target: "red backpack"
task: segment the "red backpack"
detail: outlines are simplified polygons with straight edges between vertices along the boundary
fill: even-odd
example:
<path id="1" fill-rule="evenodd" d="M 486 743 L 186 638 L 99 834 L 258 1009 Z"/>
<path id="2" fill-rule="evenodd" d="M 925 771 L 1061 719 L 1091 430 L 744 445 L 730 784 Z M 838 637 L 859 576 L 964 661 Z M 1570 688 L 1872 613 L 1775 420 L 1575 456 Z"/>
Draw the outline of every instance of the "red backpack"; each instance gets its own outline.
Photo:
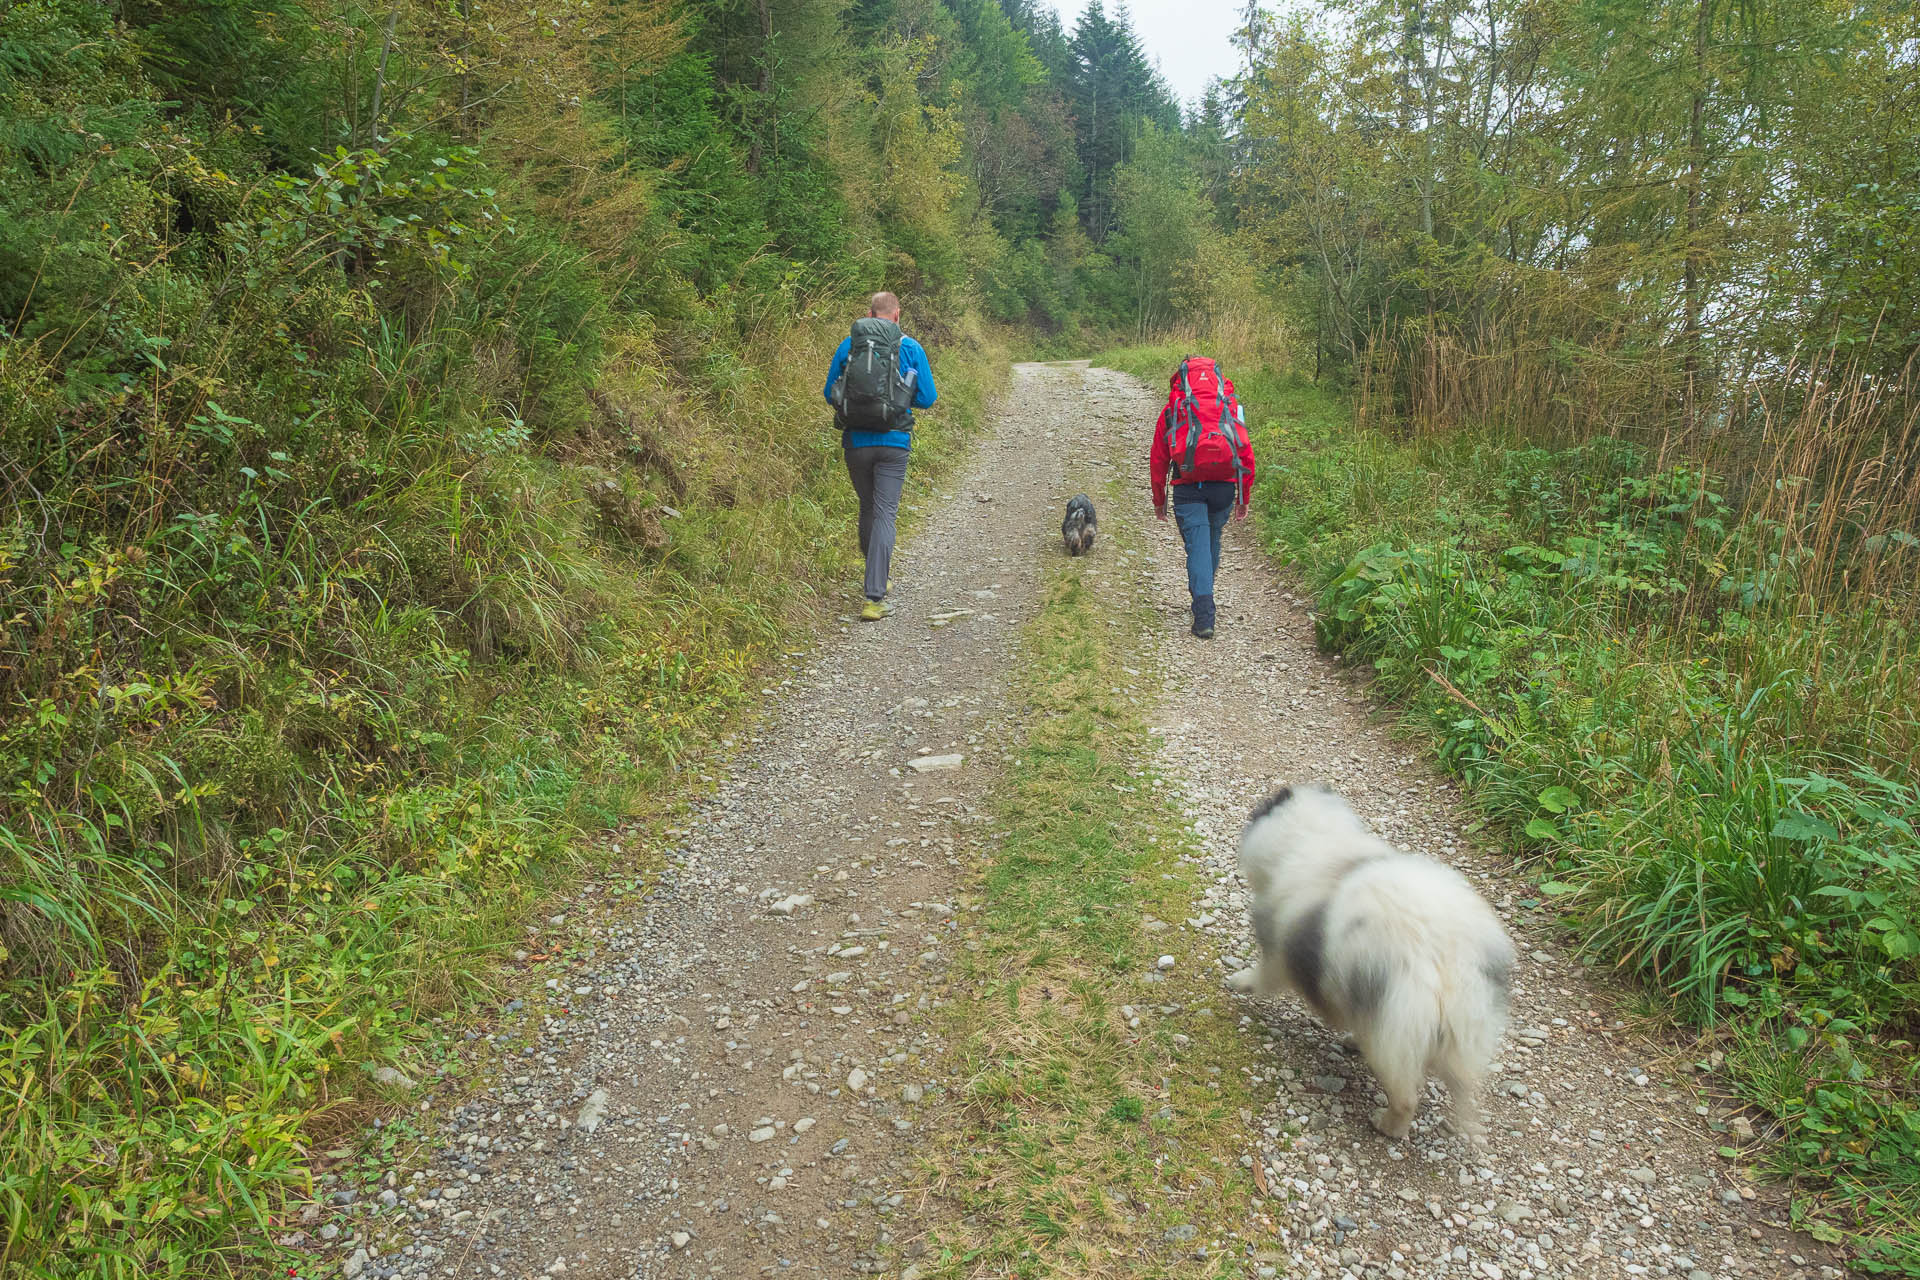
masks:
<path id="1" fill-rule="evenodd" d="M 1231 381 L 1222 374 L 1212 359 L 1189 355 L 1172 375 L 1164 420 L 1172 477 L 1176 481 L 1190 477 L 1195 480 L 1242 482 L 1245 475 L 1240 452 L 1248 446 L 1244 417 Z"/>

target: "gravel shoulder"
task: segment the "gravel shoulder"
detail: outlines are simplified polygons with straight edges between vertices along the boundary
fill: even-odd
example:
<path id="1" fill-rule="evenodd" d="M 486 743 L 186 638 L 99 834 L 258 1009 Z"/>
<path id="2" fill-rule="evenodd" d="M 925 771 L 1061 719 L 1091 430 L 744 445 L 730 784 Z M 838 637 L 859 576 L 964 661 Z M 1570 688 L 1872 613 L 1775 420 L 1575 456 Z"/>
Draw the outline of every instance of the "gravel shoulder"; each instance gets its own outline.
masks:
<path id="1" fill-rule="evenodd" d="M 899 1274 L 898 1238 L 917 1237 L 938 1208 L 902 1194 L 952 1080 L 941 1018 L 969 907 L 961 891 L 987 842 L 982 810 L 1017 731 L 1007 704 L 1008 675 L 1057 538 L 1066 480 L 1136 473 L 1156 403 L 1125 375 L 1068 364 L 1016 366 L 1007 410 L 896 561 L 896 613 L 877 625 L 852 622 L 858 592 L 848 583 L 844 617 L 778 679 L 719 785 L 666 834 L 669 852 L 657 875 L 617 866 L 559 903 L 517 954 L 526 971 L 518 996 L 467 1034 L 467 1074 L 415 1103 L 445 1144 L 302 1226 L 348 1277 L 619 1277 Z M 1181 794 L 1209 892 L 1200 912 L 1176 928 L 1224 974 L 1251 954 L 1232 846 L 1247 808 L 1278 781 L 1336 784 L 1389 840 L 1457 863 L 1501 910 L 1522 949 L 1510 1035 L 1487 1097 L 1492 1148 L 1474 1158 L 1424 1110 L 1409 1143 L 1392 1145 L 1366 1126 L 1374 1089 L 1366 1068 L 1297 1004 L 1224 1000 L 1254 1052 L 1251 1084 L 1265 1111 L 1240 1115 L 1256 1185 L 1241 1221 L 1207 1225 L 1243 1244 L 1218 1275 L 1539 1277 L 1836 1276 L 1823 1246 L 1779 1228 L 1787 1209 L 1778 1192 L 1748 1185 L 1716 1151 L 1734 1124 L 1617 1018 L 1617 995 L 1571 959 L 1523 880 L 1468 838 L 1452 787 L 1382 724 L 1361 688 L 1313 647 L 1310 613 L 1236 524 L 1220 585 L 1221 633 L 1208 644 L 1187 637 L 1183 561 L 1172 526 L 1155 526 L 1143 482 L 1106 521 L 1145 527 L 1144 554 L 1114 567 L 1158 600 L 1159 766 Z M 1077 430 L 1075 404 L 1089 397 L 1138 412 L 1139 436 Z"/>

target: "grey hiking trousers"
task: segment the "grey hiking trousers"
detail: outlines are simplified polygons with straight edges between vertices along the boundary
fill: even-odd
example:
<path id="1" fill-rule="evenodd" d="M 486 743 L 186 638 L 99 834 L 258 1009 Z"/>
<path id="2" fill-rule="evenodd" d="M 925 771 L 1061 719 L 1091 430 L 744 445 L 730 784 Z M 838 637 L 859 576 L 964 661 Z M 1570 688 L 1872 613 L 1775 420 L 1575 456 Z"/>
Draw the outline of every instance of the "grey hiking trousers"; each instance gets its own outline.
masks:
<path id="1" fill-rule="evenodd" d="M 907 472 L 910 451 L 904 448 L 873 446 L 844 449 L 849 476 L 859 500 L 858 538 L 865 560 L 864 595 L 871 601 L 880 601 L 887 594 L 891 557 L 895 543 L 897 514 Z"/>

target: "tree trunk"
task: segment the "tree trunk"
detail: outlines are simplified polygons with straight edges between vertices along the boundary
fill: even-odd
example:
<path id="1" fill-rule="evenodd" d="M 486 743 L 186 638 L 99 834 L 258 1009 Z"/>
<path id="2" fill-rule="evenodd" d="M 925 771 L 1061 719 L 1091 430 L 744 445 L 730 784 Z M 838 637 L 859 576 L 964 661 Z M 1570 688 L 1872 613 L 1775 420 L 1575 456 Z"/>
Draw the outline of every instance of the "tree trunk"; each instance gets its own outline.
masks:
<path id="1" fill-rule="evenodd" d="M 1704 133 L 1704 114 L 1709 83 L 1708 49 L 1714 0 L 1698 0 L 1694 42 L 1694 82 L 1690 101 L 1689 160 L 1685 224 L 1683 356 L 1683 423 L 1690 433 L 1698 427 L 1705 278 L 1701 238 L 1703 221 L 1705 152 Z"/>
<path id="2" fill-rule="evenodd" d="M 1315 300 L 1314 374 L 1313 379 L 1314 384 L 1318 385 L 1322 379 L 1323 353 L 1325 349 L 1325 299 L 1323 291 Z"/>
<path id="3" fill-rule="evenodd" d="M 1420 177 L 1420 198 L 1423 235 L 1430 241 L 1434 236 L 1433 199 L 1435 181 L 1434 171 L 1436 163 L 1433 140 L 1435 112 L 1434 105 L 1434 80 L 1436 72 L 1432 51 L 1428 46 L 1426 5 L 1423 0 L 1413 9 L 1416 43 L 1422 87 L 1422 169 Z"/>
<path id="4" fill-rule="evenodd" d="M 460 9 L 463 27 L 462 67 L 458 113 L 462 128 L 469 137 L 474 135 L 470 120 L 472 75 L 471 71 L 472 51 L 472 0 L 461 0 Z M 623 76 L 623 109 L 624 105 L 624 80 Z"/>
<path id="5" fill-rule="evenodd" d="M 1100 84 L 1096 70 L 1090 77 L 1090 110 L 1089 133 L 1093 162 L 1088 168 L 1087 210 L 1092 233 L 1102 242 L 1105 238 L 1105 228 L 1099 193 L 1099 163 L 1100 159 L 1099 100 Z"/>
<path id="6" fill-rule="evenodd" d="M 390 10 L 385 30 L 383 45 L 377 68 L 371 104 L 369 124 L 369 146 L 378 145 L 385 79 L 390 55 L 392 50 L 399 11 L 399 7 L 397 3 Z"/>
<path id="7" fill-rule="evenodd" d="M 759 108 L 763 114 L 773 86 L 773 36 L 774 32 L 770 0 L 755 0 L 761 35 L 760 65 L 756 91 L 760 98 Z M 755 119 L 750 130 L 751 138 L 746 170 L 751 174 L 758 174 L 762 167 L 765 149 L 759 121 Z"/>

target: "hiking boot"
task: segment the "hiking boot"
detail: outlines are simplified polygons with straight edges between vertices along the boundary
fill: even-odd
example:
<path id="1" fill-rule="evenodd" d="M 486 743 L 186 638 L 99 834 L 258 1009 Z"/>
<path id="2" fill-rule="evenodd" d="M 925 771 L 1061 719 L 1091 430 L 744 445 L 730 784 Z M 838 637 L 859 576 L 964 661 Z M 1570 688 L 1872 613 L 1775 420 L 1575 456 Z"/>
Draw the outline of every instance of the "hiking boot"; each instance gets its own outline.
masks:
<path id="1" fill-rule="evenodd" d="M 1210 639 L 1215 635 L 1215 608 L 1213 595 L 1201 596 L 1197 595 L 1192 597 L 1193 624 L 1191 630 L 1195 638 Z"/>
<path id="2" fill-rule="evenodd" d="M 891 612 L 890 606 L 879 600 L 869 600 L 861 610 L 860 617 L 861 621 L 879 621 Z"/>

